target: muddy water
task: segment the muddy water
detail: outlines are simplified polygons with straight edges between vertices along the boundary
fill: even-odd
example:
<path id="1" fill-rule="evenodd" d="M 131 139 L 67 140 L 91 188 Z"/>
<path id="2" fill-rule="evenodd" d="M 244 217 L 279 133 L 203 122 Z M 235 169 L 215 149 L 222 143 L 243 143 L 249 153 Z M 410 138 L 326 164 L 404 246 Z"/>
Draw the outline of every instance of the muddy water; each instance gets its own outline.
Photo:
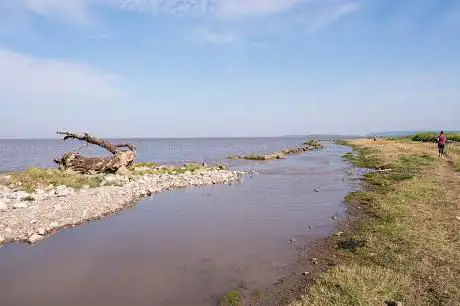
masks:
<path id="1" fill-rule="evenodd" d="M 214 186 L 209 188 L 180 190 L 159 194 L 105 220 L 86 224 L 76 229 L 65 230 L 34 246 L 15 244 L 0 248 L 0 305 L 40 305 L 214 305 L 221 294 L 244 282 L 250 290 L 267 288 L 281 277 L 290 272 L 298 254 L 297 248 L 332 232 L 337 222 L 332 216 L 345 216 L 343 199 L 351 187 L 347 172 L 348 166 L 340 158 L 349 149 L 329 144 L 325 150 L 293 156 L 287 159 L 264 162 L 235 162 L 234 167 L 255 171 L 259 173 L 245 178 L 243 183 L 230 186 Z M 296 239 L 294 244 L 289 239 Z"/>

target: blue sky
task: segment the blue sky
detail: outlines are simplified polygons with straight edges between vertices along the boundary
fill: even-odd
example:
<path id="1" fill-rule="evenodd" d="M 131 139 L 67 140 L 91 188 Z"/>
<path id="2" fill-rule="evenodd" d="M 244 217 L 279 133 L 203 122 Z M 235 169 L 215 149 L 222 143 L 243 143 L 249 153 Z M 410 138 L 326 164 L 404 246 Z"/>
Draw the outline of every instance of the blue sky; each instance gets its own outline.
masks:
<path id="1" fill-rule="evenodd" d="M 290 134 L 328 133 L 357 134 L 387 130 L 439 129 L 460 129 L 456 114 L 460 114 L 460 0 L 160 0 L 0 0 L 0 137 L 53 137 L 56 130 L 86 131 L 101 136 L 138 137 L 276 136 Z"/>

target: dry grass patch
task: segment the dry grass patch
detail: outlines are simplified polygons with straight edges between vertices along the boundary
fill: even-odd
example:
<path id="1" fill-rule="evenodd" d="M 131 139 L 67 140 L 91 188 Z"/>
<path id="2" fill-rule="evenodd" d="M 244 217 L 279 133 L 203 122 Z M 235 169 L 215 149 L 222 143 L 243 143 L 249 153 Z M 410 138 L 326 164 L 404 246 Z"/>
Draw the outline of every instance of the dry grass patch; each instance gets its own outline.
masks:
<path id="1" fill-rule="evenodd" d="M 52 169 L 31 168 L 24 171 L 11 174 L 11 181 L 13 184 L 20 185 L 26 192 L 34 192 L 38 188 L 43 188 L 53 184 L 54 186 L 63 185 L 75 188 L 81 188 L 86 185 L 90 187 L 98 187 L 102 181 L 102 176 L 89 175 L 85 175 L 74 173 L 61 171 Z"/>
<path id="2" fill-rule="evenodd" d="M 359 265 L 349 265 L 351 266 L 334 267 L 320 277 L 312 287 L 309 294 L 300 301 L 293 303 L 292 306 L 316 305 L 335 305 L 339 306 L 348 305 L 384 305 L 384 301 L 392 299 L 396 297 L 399 300 L 404 300 L 406 295 L 411 292 L 412 288 L 411 279 L 403 274 L 396 274 L 393 270 L 382 267 Z"/>

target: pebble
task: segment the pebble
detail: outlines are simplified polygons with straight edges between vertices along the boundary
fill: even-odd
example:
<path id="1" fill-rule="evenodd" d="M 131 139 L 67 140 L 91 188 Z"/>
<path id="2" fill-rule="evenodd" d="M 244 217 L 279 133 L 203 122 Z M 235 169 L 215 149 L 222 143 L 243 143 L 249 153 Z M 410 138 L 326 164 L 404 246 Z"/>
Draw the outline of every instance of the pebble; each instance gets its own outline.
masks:
<path id="1" fill-rule="evenodd" d="M 32 244 L 37 242 L 43 239 L 44 237 L 41 235 L 36 233 L 34 234 L 33 234 L 29 237 L 28 242 Z"/>
<path id="2" fill-rule="evenodd" d="M 8 210 L 8 206 L 4 201 L 0 201 L 0 211 L 4 211 Z"/>
<path id="3" fill-rule="evenodd" d="M 4 237 L 0 236 L 0 244 L 4 243 L 6 240 Z"/>
<path id="4" fill-rule="evenodd" d="M 41 228 L 39 229 L 38 230 L 38 234 L 41 235 L 45 235 L 45 229 Z"/>
<path id="5" fill-rule="evenodd" d="M 316 192 L 320 192 L 320 188 L 315 188 L 314 191 Z"/>
<path id="6" fill-rule="evenodd" d="M 13 206 L 14 209 L 19 209 L 26 208 L 29 206 L 26 203 L 22 202 L 17 202 L 19 203 L 15 203 Z"/>
<path id="7" fill-rule="evenodd" d="M 56 192 L 57 197 L 65 197 L 71 195 L 73 193 L 71 189 L 64 186 L 64 188 L 59 188 L 63 186 L 57 186 L 55 194 Z"/>
<path id="8" fill-rule="evenodd" d="M 309 272 L 303 272 L 302 275 L 307 276 L 311 273 Z"/>
<path id="9" fill-rule="evenodd" d="M 289 240 L 291 243 L 295 243 L 296 241 L 296 239 L 291 239 Z"/>
<path id="10" fill-rule="evenodd" d="M 317 258 L 312 258 L 311 260 L 314 265 L 318 265 L 319 263 Z"/>
<path id="11" fill-rule="evenodd" d="M 337 219 L 337 216 L 333 216 L 332 219 L 335 220 Z"/>

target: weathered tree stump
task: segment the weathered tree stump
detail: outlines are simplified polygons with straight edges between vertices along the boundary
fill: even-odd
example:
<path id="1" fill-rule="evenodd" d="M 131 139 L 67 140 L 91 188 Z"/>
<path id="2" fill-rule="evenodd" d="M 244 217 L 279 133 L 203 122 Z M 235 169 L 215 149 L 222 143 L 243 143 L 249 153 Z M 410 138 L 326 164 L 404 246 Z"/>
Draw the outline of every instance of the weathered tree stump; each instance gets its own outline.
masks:
<path id="1" fill-rule="evenodd" d="M 128 172 L 128 170 L 133 168 L 136 155 L 136 147 L 132 144 L 119 144 L 115 145 L 107 141 L 93 137 L 86 133 L 82 134 L 67 132 L 56 132 L 60 135 L 65 135 L 63 139 L 64 141 L 68 139 L 76 139 L 87 143 L 96 145 L 105 149 L 114 155 L 113 156 L 105 157 L 87 157 L 81 156 L 79 152 L 73 152 L 65 153 L 61 159 L 54 159 L 54 161 L 61 170 L 72 170 L 83 174 L 96 173 L 117 173 L 124 174 Z"/>

